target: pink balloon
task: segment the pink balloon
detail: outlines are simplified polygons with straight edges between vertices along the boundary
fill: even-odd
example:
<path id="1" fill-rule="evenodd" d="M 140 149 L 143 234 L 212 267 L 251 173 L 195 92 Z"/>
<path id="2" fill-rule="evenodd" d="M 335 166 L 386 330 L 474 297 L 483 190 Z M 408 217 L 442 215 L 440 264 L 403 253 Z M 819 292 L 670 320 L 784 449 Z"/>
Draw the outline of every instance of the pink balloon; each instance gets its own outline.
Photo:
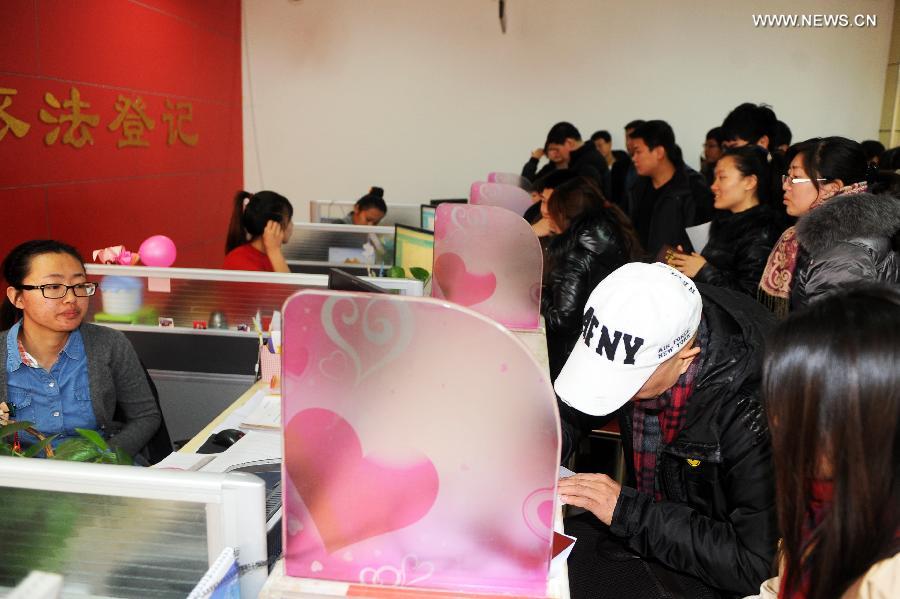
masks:
<path id="1" fill-rule="evenodd" d="M 175 244 L 169 237 L 162 235 L 155 235 L 146 239 L 141 245 L 139 249 L 140 260 L 144 265 L 154 267 L 166 267 L 170 266 L 174 263 L 177 254 Z"/>

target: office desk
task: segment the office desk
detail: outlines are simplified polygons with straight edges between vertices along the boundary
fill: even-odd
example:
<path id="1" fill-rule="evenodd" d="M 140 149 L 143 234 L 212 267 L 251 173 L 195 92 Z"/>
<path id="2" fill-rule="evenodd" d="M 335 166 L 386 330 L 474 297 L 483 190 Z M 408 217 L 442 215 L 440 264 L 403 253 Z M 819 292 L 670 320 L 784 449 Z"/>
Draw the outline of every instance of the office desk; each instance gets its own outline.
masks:
<path id="1" fill-rule="evenodd" d="M 257 381 L 252 385 L 239 397 L 178 451 L 185 453 L 195 453 L 204 442 L 208 439 L 210 435 L 217 431 L 222 424 L 230 415 L 244 405 L 260 391 L 264 389 L 263 381 Z"/>

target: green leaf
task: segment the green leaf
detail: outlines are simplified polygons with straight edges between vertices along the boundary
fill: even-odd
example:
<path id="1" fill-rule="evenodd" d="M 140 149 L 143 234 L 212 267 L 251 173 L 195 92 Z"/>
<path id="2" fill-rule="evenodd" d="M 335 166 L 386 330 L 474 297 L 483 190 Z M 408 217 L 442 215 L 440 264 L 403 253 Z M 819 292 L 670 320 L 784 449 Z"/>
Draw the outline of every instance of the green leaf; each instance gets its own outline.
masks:
<path id="1" fill-rule="evenodd" d="M 109 450 L 109 446 L 99 433 L 93 430 L 89 429 L 75 428 L 76 432 L 104 452 Z"/>
<path id="2" fill-rule="evenodd" d="M 429 279 L 430 273 L 426 269 L 419 267 L 410 267 L 410 272 L 412 277 L 425 283 Z"/>
<path id="3" fill-rule="evenodd" d="M 402 267 L 394 265 L 389 268 L 388 273 L 388 278 L 405 278 L 405 271 Z"/>
<path id="4" fill-rule="evenodd" d="M 133 460 L 131 456 L 126 452 L 120 448 L 115 448 L 115 454 L 117 459 L 116 463 L 123 465 L 133 465 Z"/>
<path id="5" fill-rule="evenodd" d="M 73 438 L 66 440 L 59 444 L 55 452 L 54 459 L 82 462 L 93 462 L 98 461 L 102 453 L 97 446 L 85 439 L 81 438 Z"/>
<path id="6" fill-rule="evenodd" d="M 14 422 L 10 422 L 2 427 L 0 427 L 0 439 L 5 437 L 24 430 L 29 427 L 33 426 L 33 422 L 23 421 L 18 421 Z"/>
<path id="7" fill-rule="evenodd" d="M 33 457 L 42 451 L 59 435 L 53 435 L 42 440 L 32 445 L 22 452 L 22 457 Z"/>

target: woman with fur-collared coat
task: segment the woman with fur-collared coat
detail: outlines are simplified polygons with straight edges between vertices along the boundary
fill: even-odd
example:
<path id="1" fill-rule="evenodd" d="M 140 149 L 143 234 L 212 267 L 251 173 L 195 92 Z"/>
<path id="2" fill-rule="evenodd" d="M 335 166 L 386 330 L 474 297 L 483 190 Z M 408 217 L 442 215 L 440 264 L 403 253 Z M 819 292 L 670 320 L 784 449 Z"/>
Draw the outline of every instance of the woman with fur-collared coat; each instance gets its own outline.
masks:
<path id="1" fill-rule="evenodd" d="M 801 309 L 830 292 L 860 281 L 878 281 L 896 284 L 900 279 L 900 260 L 895 245 L 900 224 L 900 201 L 890 196 L 877 196 L 867 193 L 865 156 L 859 143 L 842 137 L 808 139 L 788 151 L 789 171 L 783 178 L 784 200 L 789 215 L 799 217 L 797 225 L 786 230 L 771 252 L 760 283 L 759 298 L 779 316 Z"/>
<path id="2" fill-rule="evenodd" d="M 896 234 L 900 229 L 900 200 L 891 196 L 863 193 L 836 197 L 797 222 L 797 238 L 801 248 L 795 273 L 796 280 L 791 299 L 791 310 L 802 308 L 830 292 L 837 290 L 859 281 L 877 281 L 895 284 L 900 283 L 900 259 L 894 243 Z"/>

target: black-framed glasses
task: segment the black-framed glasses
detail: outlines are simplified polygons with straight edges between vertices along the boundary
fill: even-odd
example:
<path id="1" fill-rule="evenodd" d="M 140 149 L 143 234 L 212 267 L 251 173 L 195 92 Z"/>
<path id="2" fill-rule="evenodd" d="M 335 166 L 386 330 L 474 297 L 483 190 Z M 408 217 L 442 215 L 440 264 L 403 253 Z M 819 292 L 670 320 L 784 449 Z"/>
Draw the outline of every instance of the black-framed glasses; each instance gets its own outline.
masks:
<path id="1" fill-rule="evenodd" d="M 40 290 L 44 298 L 51 299 L 61 299 L 65 297 L 71 289 L 76 297 L 88 297 L 94 295 L 97 288 L 97 284 L 92 282 L 85 282 L 72 285 L 68 285 L 56 283 L 37 285 L 20 285 L 16 289 L 25 290 Z"/>

